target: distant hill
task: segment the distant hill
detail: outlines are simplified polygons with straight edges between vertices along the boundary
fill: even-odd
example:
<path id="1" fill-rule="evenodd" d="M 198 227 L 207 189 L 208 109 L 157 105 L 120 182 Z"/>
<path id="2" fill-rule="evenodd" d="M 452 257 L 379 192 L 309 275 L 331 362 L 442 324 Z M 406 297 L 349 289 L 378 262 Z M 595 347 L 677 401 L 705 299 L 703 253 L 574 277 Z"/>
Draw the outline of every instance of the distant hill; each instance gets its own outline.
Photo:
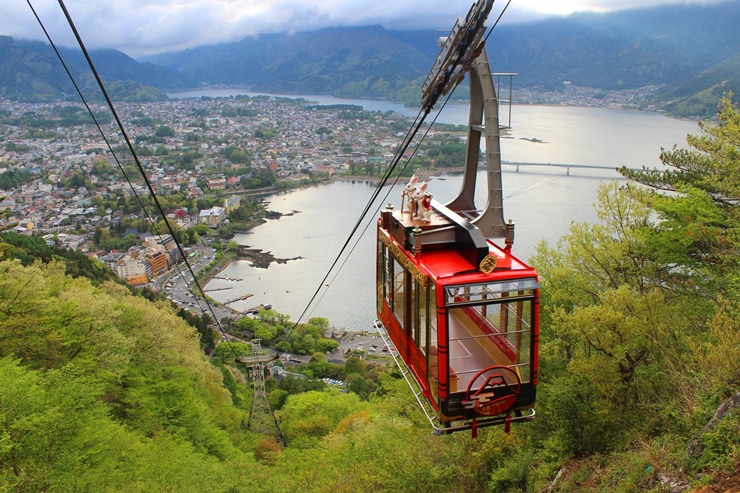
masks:
<path id="1" fill-rule="evenodd" d="M 725 92 L 732 91 L 736 97 L 740 95 L 740 53 L 696 74 L 691 74 L 663 87 L 657 94 L 664 101 L 666 110 L 678 116 L 701 116 L 708 117 L 716 114 L 718 100 Z"/>
<path id="2" fill-rule="evenodd" d="M 563 18 L 554 18 L 535 23 L 516 25 L 503 25 L 495 30 L 488 43 L 489 55 L 496 70 L 510 70 L 519 72 L 518 83 L 524 86 L 556 86 L 566 80 L 576 85 L 613 90 L 669 83 L 693 73 L 697 73 L 740 52 L 740 32 L 736 26 L 740 13 L 740 2 L 734 1 L 708 6 L 685 5 L 629 10 L 607 14 L 582 13 Z"/>
<path id="3" fill-rule="evenodd" d="M 583 13 L 530 23 L 499 25 L 486 44 L 494 71 L 517 71 L 516 87 L 561 90 L 566 80 L 574 85 L 608 90 L 632 89 L 647 86 L 662 86 L 654 103 L 677 114 L 707 116 L 715 111 L 719 91 L 736 88 L 740 77 L 740 32 L 735 25 L 740 16 L 740 0 L 731 0 L 713 5 L 670 5 L 605 14 Z M 339 97 L 389 99 L 416 105 L 419 100 L 419 88 L 439 50 L 432 31 L 389 31 L 379 26 L 328 28 L 313 32 L 286 34 L 261 34 L 233 43 L 205 46 L 147 57 L 142 64 L 115 50 L 95 51 L 92 56 L 106 80 L 121 87 L 117 97 L 126 100 L 151 100 L 165 97 L 161 92 L 215 84 L 240 86 L 273 93 L 332 94 Z M 0 37 L 0 95 L 22 100 L 55 98 L 62 92 L 70 96 L 73 90 L 49 46 Z M 79 51 L 63 50 L 86 87 L 93 87 Z"/>
<path id="4" fill-rule="evenodd" d="M 488 41 L 488 50 L 494 71 L 518 71 L 517 87 L 540 87 L 547 90 L 561 89 L 565 80 L 577 85 L 611 90 L 628 89 L 652 85 L 672 85 L 682 80 L 681 86 L 673 87 L 671 97 L 661 96 L 661 101 L 686 100 L 723 82 L 699 76 L 714 66 L 719 66 L 740 51 L 740 33 L 735 24 L 740 15 L 740 1 L 734 0 L 714 5 L 673 5 L 603 14 L 585 13 L 530 23 L 498 26 Z M 432 31 L 392 32 L 377 26 L 349 28 L 335 28 L 300 34 L 272 34 L 246 38 L 236 43 L 200 47 L 175 53 L 157 55 L 146 59 L 180 71 L 206 84 L 236 84 L 252 86 L 255 90 L 302 93 L 332 93 L 337 96 L 385 98 L 408 102 L 418 102 L 418 88 L 439 50 Z M 735 65 L 727 64 L 730 78 L 740 76 Z"/>
<path id="5" fill-rule="evenodd" d="M 18 40 L 5 36 L 0 36 L 0 95 L 18 101 L 49 101 L 64 97 L 78 98 L 73 85 L 50 45 L 41 42 Z M 167 100 L 167 95 L 161 91 L 192 87 L 194 83 L 185 75 L 167 68 L 148 63 L 140 63 L 117 50 L 96 50 L 90 54 L 112 99 L 122 101 L 150 101 Z M 74 78 L 86 98 L 95 101 L 102 100 L 102 96 L 84 57 L 79 50 L 60 48 L 60 52 Z"/>
<path id="6" fill-rule="evenodd" d="M 426 76 L 433 59 L 379 26 L 351 28 L 329 28 L 314 32 L 291 34 L 271 34 L 248 37 L 236 43 L 200 47 L 180 52 L 149 57 L 147 60 L 178 70 L 206 84 L 238 84 L 251 86 L 255 89 L 276 92 L 310 93 L 333 93 L 346 97 L 388 98 L 397 100 L 396 93 L 403 91 L 411 81 Z M 430 34 L 429 43 L 434 44 Z"/>

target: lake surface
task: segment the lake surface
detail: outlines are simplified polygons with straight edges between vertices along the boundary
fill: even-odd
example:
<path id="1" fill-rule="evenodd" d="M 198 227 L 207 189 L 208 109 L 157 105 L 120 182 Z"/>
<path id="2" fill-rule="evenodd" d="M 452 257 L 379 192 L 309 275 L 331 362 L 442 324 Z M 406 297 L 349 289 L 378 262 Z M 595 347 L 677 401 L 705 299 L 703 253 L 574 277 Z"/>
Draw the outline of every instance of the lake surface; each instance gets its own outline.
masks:
<path id="1" fill-rule="evenodd" d="M 327 317 L 333 325 L 356 331 L 370 329 L 375 318 L 375 267 L 374 226 L 378 208 L 390 202 L 399 208 L 402 185 L 386 188 L 359 231 L 365 231 L 358 241 L 357 234 L 329 277 L 322 280 L 337 256 L 375 188 L 365 183 L 335 182 L 330 184 L 274 195 L 267 199 L 271 210 L 287 213 L 300 212 L 271 221 L 235 238 L 242 244 L 272 252 L 278 258 L 302 258 L 262 269 L 250 267 L 248 261 L 234 262 L 221 274 L 225 277 L 243 279 L 238 283 L 214 278 L 207 288 L 230 287 L 235 289 L 210 293 L 214 298 L 223 301 L 248 293 L 254 296 L 231 305 L 242 310 L 265 302 L 296 320 L 302 315 L 314 293 L 319 289 L 319 295 L 300 321 L 304 322 L 311 316 Z M 668 118 L 661 114 L 597 108 L 515 105 L 512 112 L 512 131 L 500 142 L 504 161 L 639 167 L 659 167 L 661 147 L 685 146 L 686 134 L 700 134 L 697 123 Z M 574 221 L 596 222 L 593 205 L 600 182 L 621 178 L 615 171 L 571 168 L 569 176 L 563 167 L 522 167 L 518 173 L 513 166 L 504 166 L 503 181 L 505 218 L 516 222 L 515 255 L 526 261 L 534 253 L 536 244 L 542 239 L 554 245 Z M 394 111 L 416 117 L 416 111 L 394 103 L 364 100 L 343 100 L 329 96 L 291 95 L 325 104 L 358 104 L 370 110 Z M 449 201 L 458 193 L 460 176 L 450 175 L 431 181 L 429 190 L 439 202 Z M 437 121 L 446 123 L 467 124 L 468 106 L 448 105 Z M 480 172 L 477 205 L 484 205 L 485 174 Z M 232 91 L 201 91 L 191 96 L 210 95 L 258 94 Z M 531 137 L 543 142 L 530 142 Z"/>

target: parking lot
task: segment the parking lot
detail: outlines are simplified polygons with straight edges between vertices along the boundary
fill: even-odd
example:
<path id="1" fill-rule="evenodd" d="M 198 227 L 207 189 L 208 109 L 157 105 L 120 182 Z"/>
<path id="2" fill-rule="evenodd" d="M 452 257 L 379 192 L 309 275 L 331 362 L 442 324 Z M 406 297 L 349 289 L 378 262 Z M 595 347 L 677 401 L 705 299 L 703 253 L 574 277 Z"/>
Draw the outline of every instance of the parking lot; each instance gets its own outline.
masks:
<path id="1" fill-rule="evenodd" d="M 343 360 L 349 351 L 363 351 L 365 356 L 386 356 L 390 355 L 390 351 L 394 351 L 396 348 L 387 348 L 385 343 L 381 337 L 375 333 L 371 332 L 365 333 L 360 333 L 348 332 L 341 341 L 337 353 L 340 353 Z M 333 355 L 331 357 L 337 357 Z"/>

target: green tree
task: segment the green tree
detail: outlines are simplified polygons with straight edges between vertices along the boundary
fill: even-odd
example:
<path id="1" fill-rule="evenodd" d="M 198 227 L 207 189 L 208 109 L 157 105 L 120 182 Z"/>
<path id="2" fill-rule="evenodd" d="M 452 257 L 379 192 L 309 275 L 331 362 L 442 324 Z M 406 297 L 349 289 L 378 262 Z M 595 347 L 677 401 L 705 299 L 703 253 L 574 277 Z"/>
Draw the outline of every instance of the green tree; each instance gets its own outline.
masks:
<path id="1" fill-rule="evenodd" d="M 277 411 L 281 409 L 284 405 L 289 395 L 287 391 L 280 389 L 275 389 L 268 394 L 268 400 L 273 411 Z"/>
<path id="2" fill-rule="evenodd" d="M 291 340 L 293 349 L 296 353 L 305 355 L 313 353 L 315 348 L 316 340 L 311 334 L 305 334 L 301 336 L 300 334 L 295 334 L 298 336 Z"/>
<path id="3" fill-rule="evenodd" d="M 237 358 L 252 355 L 252 346 L 245 343 L 233 341 L 224 341 L 218 345 L 212 356 L 218 358 L 228 365 L 234 365 Z"/>
<path id="4" fill-rule="evenodd" d="M 210 230 L 207 225 L 202 223 L 199 223 L 195 225 L 194 224 L 193 228 L 195 232 L 201 236 L 206 236 L 208 235 Z"/>
<path id="5" fill-rule="evenodd" d="M 251 160 L 247 154 L 242 150 L 238 149 L 234 149 L 227 157 L 234 163 L 245 164 L 250 164 Z"/>
<path id="6" fill-rule="evenodd" d="M 316 341 L 315 348 L 323 353 L 331 352 L 335 350 L 339 347 L 339 343 L 331 339 L 321 338 Z"/>
<path id="7" fill-rule="evenodd" d="M 260 321 L 250 317 L 246 316 L 238 319 L 236 323 L 239 330 L 243 331 L 247 331 L 255 333 L 261 325 Z"/>
<path id="8" fill-rule="evenodd" d="M 346 382 L 350 391 L 358 395 L 362 401 L 367 399 L 373 390 L 374 386 L 367 380 L 361 375 L 356 374 L 348 375 Z"/>
<path id="9" fill-rule="evenodd" d="M 179 491 L 215 491 L 237 485 L 224 462 L 244 460 L 243 414 L 233 406 L 218 369 L 212 367 L 200 350 L 195 330 L 176 317 L 166 301 L 151 301 L 133 294 L 128 288 L 108 282 L 94 288 L 85 278 L 74 279 L 64 274 L 65 267 L 57 260 L 23 267 L 18 261 L 0 261 L 0 398 L 2 418 L 0 445 L 0 485 L 10 491 L 154 491 L 173 488 Z M 220 477 L 218 486 L 202 477 Z M 169 466 L 151 466 L 162 458 Z"/>
<path id="10" fill-rule="evenodd" d="M 264 324 L 263 324 L 255 331 L 255 338 L 263 340 L 266 343 L 270 343 L 275 336 L 275 328 Z"/>
<path id="11" fill-rule="evenodd" d="M 288 446 L 302 448 L 311 446 L 316 444 L 320 438 L 328 434 L 349 414 L 358 412 L 367 408 L 366 404 L 361 402 L 355 394 L 343 394 L 335 390 L 327 390 L 322 392 L 313 391 L 288 397 L 287 402 L 279 414 Z"/>
<path id="12" fill-rule="evenodd" d="M 686 367 L 681 353 L 686 347 L 685 335 L 696 322 L 704 303 L 664 289 L 665 268 L 648 243 L 652 226 L 650 210 L 635 198 L 633 186 L 621 188 L 612 183 L 600 187 L 597 213 L 602 222 L 596 225 L 574 224 L 556 251 L 541 244 L 533 261 L 541 277 L 543 312 L 541 318 L 542 327 L 541 362 L 543 373 L 548 372 L 555 386 L 543 392 L 545 398 L 563 395 L 557 385 L 583 382 L 578 387 L 588 389 L 591 400 L 578 409 L 597 409 L 601 411 L 590 429 L 603 436 L 602 446 L 610 446 L 622 422 L 637 420 L 634 429 L 645 431 L 660 425 L 659 410 L 675 397 L 676 388 Z M 577 439 L 569 435 L 570 444 L 579 452 L 591 451 L 591 435 L 584 435 Z M 557 402 L 545 400 L 544 407 L 554 406 L 553 413 L 563 416 L 572 411 L 557 408 Z M 565 433 L 562 425 L 550 433 Z M 561 399 L 563 406 L 570 401 Z"/>
<path id="13" fill-rule="evenodd" d="M 156 128 L 155 135 L 158 137 L 170 137 L 175 135 L 175 134 L 174 130 L 170 127 L 165 125 L 163 125 Z"/>
<path id="14" fill-rule="evenodd" d="M 308 324 L 314 326 L 321 334 L 328 329 L 330 325 L 330 323 L 328 319 L 324 317 L 313 317 L 308 320 Z"/>
<path id="15" fill-rule="evenodd" d="M 89 189 L 92 187 L 91 183 L 84 174 L 76 170 L 72 175 L 64 181 L 64 188 L 72 188 L 76 189 L 80 187 L 84 187 Z"/>
<path id="16" fill-rule="evenodd" d="M 65 473 L 75 472 L 86 477 L 84 472 L 86 454 L 107 453 L 102 436 L 107 433 L 111 443 L 115 443 L 120 432 L 108 419 L 105 407 L 99 399 L 102 387 L 93 380 L 76 375 L 74 371 L 54 371 L 44 374 L 22 367 L 19 361 L 3 357 L 0 362 L 0 407 L 3 411 L 3 438 L 0 450 L 0 461 L 4 466 L 0 472 L 0 483 L 14 491 L 44 490 L 58 481 Z M 84 453 L 79 448 L 86 445 L 90 448 Z"/>
<path id="17" fill-rule="evenodd" d="M 622 174 L 653 189 L 641 195 L 640 200 L 657 213 L 658 220 L 649 240 L 654 252 L 667 267 L 668 273 L 664 278 L 674 289 L 689 290 L 703 289 L 713 297 L 721 295 L 735 300 L 740 291 L 736 273 L 740 267 L 740 210 L 737 206 L 740 195 L 740 152 L 737 144 L 740 140 L 740 110 L 732 105 L 732 94 L 727 94 L 720 100 L 717 123 L 700 123 L 702 135 L 686 137 L 691 149 L 662 150 L 661 160 L 668 170 L 640 170 L 620 169 Z"/>
<path id="18" fill-rule="evenodd" d="M 356 356 L 352 356 L 345 361 L 344 369 L 345 375 L 358 374 L 363 374 L 365 370 L 365 362 Z"/>
<path id="19" fill-rule="evenodd" d="M 370 161 L 367 161 L 365 165 L 365 170 L 366 174 L 370 176 L 374 176 L 376 171 L 376 167 L 374 163 Z"/>
<path id="20" fill-rule="evenodd" d="M 113 168 L 107 160 L 103 159 L 96 159 L 91 166 L 91 172 L 96 175 L 101 176 L 109 176 L 111 172 L 112 174 Z"/>

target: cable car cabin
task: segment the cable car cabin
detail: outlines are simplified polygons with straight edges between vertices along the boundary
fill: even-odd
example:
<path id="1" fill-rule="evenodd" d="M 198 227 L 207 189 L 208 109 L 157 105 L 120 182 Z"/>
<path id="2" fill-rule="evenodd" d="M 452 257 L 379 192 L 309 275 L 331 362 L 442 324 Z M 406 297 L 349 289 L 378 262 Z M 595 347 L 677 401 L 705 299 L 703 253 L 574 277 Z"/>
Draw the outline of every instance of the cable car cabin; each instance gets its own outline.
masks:
<path id="1" fill-rule="evenodd" d="M 441 430 L 475 429 L 479 426 L 507 423 L 533 418 L 537 377 L 538 347 L 538 280 L 536 271 L 510 254 L 510 243 L 503 249 L 483 237 L 479 230 L 465 219 L 445 206 L 432 200 L 433 212 L 429 222 L 412 220 L 412 212 L 392 210 L 392 205 L 382 212 L 377 231 L 377 314 L 398 352 L 434 412 L 427 414 L 434 427 L 434 417 L 441 422 Z M 466 424 L 455 426 L 450 422 L 464 420 Z"/>
<path id="2" fill-rule="evenodd" d="M 537 379 L 538 345 L 538 279 L 536 271 L 510 254 L 514 238 L 514 224 L 504 222 L 500 143 L 499 104 L 493 77 L 509 77 L 509 90 L 513 73 L 492 73 L 485 47 L 485 21 L 493 5 L 493 0 L 477 0 L 465 18 L 459 18 L 448 36 L 439 37 L 440 52 L 422 88 L 421 108 L 428 114 L 440 96 L 446 94 L 469 75 L 470 109 L 464 174 L 459 195 L 445 205 L 432 200 L 426 184 L 417 187 L 414 177 L 405 188 L 399 212 L 390 206 L 380 214 L 377 231 L 377 315 L 408 371 L 419 388 L 416 396 L 433 426 L 440 431 L 472 429 L 474 437 L 477 427 L 519 421 L 533 418 Z M 488 198 L 484 208 L 474 206 L 480 155 L 484 138 Z M 492 242 L 492 238 L 505 238 L 505 247 L 501 248 Z M 410 197 L 409 210 L 403 210 L 404 197 Z"/>

